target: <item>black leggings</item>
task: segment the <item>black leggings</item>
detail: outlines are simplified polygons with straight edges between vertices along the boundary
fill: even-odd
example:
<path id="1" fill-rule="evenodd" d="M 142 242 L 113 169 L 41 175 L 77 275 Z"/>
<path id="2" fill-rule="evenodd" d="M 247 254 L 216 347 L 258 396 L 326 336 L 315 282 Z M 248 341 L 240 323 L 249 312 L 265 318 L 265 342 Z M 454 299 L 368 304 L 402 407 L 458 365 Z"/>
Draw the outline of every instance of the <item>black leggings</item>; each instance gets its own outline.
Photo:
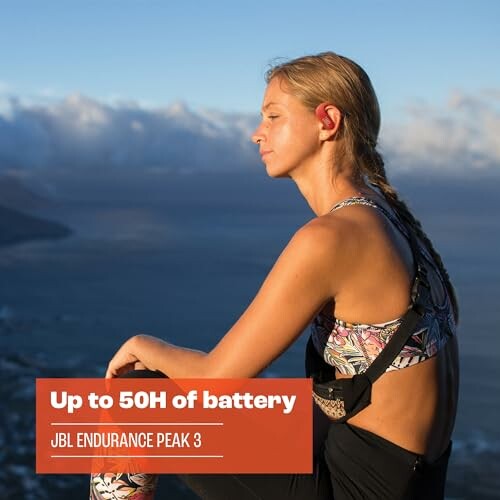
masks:
<path id="1" fill-rule="evenodd" d="M 451 450 L 451 443 L 441 457 L 431 464 L 426 461 L 423 456 L 410 452 L 383 438 L 363 429 L 346 424 L 336 424 L 332 423 L 322 447 L 314 462 L 312 474 L 183 474 L 177 475 L 188 487 L 203 499 L 208 500 L 232 499 L 243 500 L 279 500 L 283 499 L 326 500 L 364 500 L 368 499 L 399 500 L 405 499 L 420 500 L 443 500 L 448 461 Z M 164 377 L 163 373 L 142 371 L 126 374 L 126 377 Z"/>
<path id="2" fill-rule="evenodd" d="M 203 499 L 212 500 L 227 498 L 234 498 L 240 500 L 275 499 L 340 500 L 376 499 L 391 500 L 412 499 L 439 500 L 443 499 L 448 459 L 451 449 L 451 443 L 444 455 L 432 464 L 428 464 L 421 456 L 410 452 L 372 433 L 348 424 L 331 424 L 327 438 L 315 464 L 313 474 L 287 474 L 215 475 L 195 474 L 178 476 Z"/>

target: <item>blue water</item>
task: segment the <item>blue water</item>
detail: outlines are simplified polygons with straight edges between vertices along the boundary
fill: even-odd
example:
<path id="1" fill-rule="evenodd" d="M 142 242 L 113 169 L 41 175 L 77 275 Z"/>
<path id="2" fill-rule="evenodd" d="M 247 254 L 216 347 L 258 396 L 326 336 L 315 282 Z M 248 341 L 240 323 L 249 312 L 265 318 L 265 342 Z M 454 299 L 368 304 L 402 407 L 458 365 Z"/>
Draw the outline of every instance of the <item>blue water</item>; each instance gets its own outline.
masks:
<path id="1" fill-rule="evenodd" d="M 3 419 L 0 434 L 0 475 L 18 478 L 11 491 L 26 498 L 63 498 L 65 489 L 73 491 L 81 477 L 35 476 L 33 470 L 33 428 L 20 414 L 32 410 L 35 376 L 101 376 L 111 355 L 124 339 L 137 332 L 147 332 L 185 346 L 209 350 L 244 311 L 293 232 L 314 216 L 290 181 L 271 181 L 250 176 L 171 177 L 161 186 L 115 186 L 115 191 L 81 191 L 69 185 L 58 206 L 45 210 L 44 215 L 74 227 L 76 235 L 64 241 L 36 242 L 0 249 L 0 369 L 6 382 L 1 390 Z M 461 397 L 448 485 L 448 498 L 498 498 L 500 483 L 494 472 L 500 470 L 500 433 L 497 422 L 500 411 L 500 315 L 497 305 L 500 277 L 500 210 L 490 200 L 494 190 L 490 183 L 438 185 L 401 179 L 401 187 L 443 256 L 458 291 L 462 314 L 459 332 L 462 367 Z M 303 376 L 304 335 L 268 369 L 269 376 Z M 53 496 L 48 493 L 50 486 L 55 488 Z"/>

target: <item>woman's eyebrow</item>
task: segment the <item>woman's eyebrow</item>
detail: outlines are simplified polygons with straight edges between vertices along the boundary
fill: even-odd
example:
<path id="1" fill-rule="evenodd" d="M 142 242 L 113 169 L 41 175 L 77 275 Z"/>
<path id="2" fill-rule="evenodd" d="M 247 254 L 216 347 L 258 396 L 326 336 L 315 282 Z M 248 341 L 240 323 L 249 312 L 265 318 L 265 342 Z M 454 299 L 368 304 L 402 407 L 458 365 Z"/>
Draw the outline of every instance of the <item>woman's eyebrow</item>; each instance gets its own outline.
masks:
<path id="1" fill-rule="evenodd" d="M 279 103 L 277 102 L 270 102 L 268 103 L 262 107 L 262 111 L 264 111 L 270 107 L 274 105 L 279 105 Z"/>
<path id="2" fill-rule="evenodd" d="M 262 115 L 262 113 L 272 106 L 280 106 L 280 103 L 278 102 L 269 102 L 264 106 L 262 106 L 262 110 L 260 114 Z"/>

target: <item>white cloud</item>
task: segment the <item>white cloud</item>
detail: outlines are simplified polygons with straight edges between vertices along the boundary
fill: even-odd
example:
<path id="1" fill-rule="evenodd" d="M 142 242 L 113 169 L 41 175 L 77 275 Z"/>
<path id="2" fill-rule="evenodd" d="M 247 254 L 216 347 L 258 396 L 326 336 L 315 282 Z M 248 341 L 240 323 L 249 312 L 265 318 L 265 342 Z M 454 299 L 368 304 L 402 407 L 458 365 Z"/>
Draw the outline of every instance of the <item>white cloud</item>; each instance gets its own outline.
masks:
<path id="1" fill-rule="evenodd" d="M 256 164 L 258 154 L 247 133 L 256 123 L 256 116 L 239 114 L 216 114 L 204 111 L 196 113 L 183 103 L 175 103 L 166 108 L 147 109 L 135 102 L 122 102 L 116 105 L 106 104 L 76 93 L 58 101 L 41 104 L 26 103 L 16 99 L 9 99 L 8 108 L 0 112 L 0 167 L 26 169 L 40 167 L 93 168 L 97 167 L 142 168 L 152 167 L 178 170 L 183 168 L 211 170 L 243 168 Z"/>
<path id="2" fill-rule="evenodd" d="M 381 138 L 382 145 L 395 167 L 410 169 L 417 167 L 454 171 L 472 170 L 500 167 L 500 90 L 489 89 L 474 95 L 466 94 L 459 91 L 452 92 L 446 104 L 440 107 L 434 107 L 422 102 L 415 103 L 407 108 L 407 114 L 403 123 L 392 123 L 384 127 Z"/>
<path id="3" fill-rule="evenodd" d="M 167 107 L 153 107 L 137 101 L 123 100 L 101 102 L 75 92 L 63 99 L 42 100 L 37 103 L 6 96 L 0 107 L 0 168 L 28 170 L 33 168 L 98 169 L 105 167 L 164 170 L 231 170 L 254 168 L 259 162 L 256 147 L 250 143 L 250 135 L 259 119 L 257 114 L 228 113 L 209 109 L 194 110 L 184 103 L 176 102 Z M 382 148 L 391 170 L 405 170 L 424 169 L 438 171 L 473 171 L 500 168 L 500 89 L 487 89 L 474 95 L 456 91 L 450 94 L 448 101 L 439 108 L 419 101 L 408 106 L 404 120 L 399 123 L 384 124 L 381 139 Z"/>

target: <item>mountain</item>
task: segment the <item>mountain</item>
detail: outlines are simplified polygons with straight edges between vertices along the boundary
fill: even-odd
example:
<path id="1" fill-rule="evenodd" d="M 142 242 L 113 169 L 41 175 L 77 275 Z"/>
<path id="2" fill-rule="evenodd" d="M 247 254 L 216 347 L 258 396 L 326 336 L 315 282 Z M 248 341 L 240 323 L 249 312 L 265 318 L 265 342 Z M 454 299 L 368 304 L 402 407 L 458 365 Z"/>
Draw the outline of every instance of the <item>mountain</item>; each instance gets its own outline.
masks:
<path id="1" fill-rule="evenodd" d="M 0 175 L 0 202 L 3 206 L 18 210 L 31 212 L 41 208 L 53 205 L 52 201 L 34 192 L 23 184 L 18 178 L 12 175 Z"/>
<path id="2" fill-rule="evenodd" d="M 0 205 L 0 246 L 8 245 L 32 240 L 47 239 L 55 239 L 67 237 L 71 234 L 71 230 L 64 225 L 29 215 L 19 211 Z"/>

